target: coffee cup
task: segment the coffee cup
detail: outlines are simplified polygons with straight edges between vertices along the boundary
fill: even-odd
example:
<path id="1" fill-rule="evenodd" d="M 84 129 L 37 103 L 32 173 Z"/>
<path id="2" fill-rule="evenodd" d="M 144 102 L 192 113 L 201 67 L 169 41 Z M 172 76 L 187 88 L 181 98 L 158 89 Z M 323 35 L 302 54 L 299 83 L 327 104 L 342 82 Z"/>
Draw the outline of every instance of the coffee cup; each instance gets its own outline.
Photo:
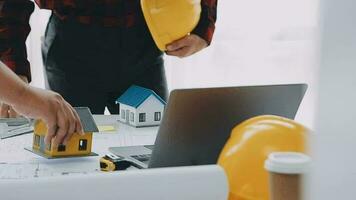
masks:
<path id="1" fill-rule="evenodd" d="M 302 190 L 303 180 L 304 175 L 308 172 L 311 161 L 310 157 L 304 154 L 295 152 L 278 152 L 270 154 L 265 162 L 265 168 L 269 173 L 269 182 L 270 200 L 301 200 L 303 196 Z"/>

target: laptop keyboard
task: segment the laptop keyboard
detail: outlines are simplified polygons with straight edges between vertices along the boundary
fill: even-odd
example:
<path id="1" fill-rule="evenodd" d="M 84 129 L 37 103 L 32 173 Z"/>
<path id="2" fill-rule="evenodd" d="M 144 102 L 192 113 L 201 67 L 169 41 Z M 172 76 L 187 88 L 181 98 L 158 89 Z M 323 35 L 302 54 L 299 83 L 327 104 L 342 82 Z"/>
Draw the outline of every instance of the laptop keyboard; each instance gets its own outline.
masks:
<path id="1" fill-rule="evenodd" d="M 130 156 L 133 158 L 142 162 L 148 162 L 150 160 L 151 156 L 151 154 L 143 154 L 141 155 L 136 155 Z"/>
<path id="2" fill-rule="evenodd" d="M 147 149 L 153 150 L 154 149 L 154 145 L 146 145 L 143 147 L 149 148 Z"/>

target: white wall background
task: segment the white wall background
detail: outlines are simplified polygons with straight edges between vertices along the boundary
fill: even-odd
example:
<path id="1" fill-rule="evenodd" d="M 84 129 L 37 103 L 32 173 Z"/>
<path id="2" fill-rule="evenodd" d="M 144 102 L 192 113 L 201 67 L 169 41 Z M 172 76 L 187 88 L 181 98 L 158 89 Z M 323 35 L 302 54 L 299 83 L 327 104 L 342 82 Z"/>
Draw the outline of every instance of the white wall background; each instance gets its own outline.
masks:
<path id="1" fill-rule="evenodd" d="M 312 145 L 314 154 L 315 164 L 312 179 L 311 195 L 309 199 L 332 200 L 351 200 L 356 199 L 356 158 L 355 154 L 356 150 L 356 94 L 355 90 L 356 84 L 356 27 L 355 23 L 356 15 L 356 1 L 352 0 L 321 0 L 322 20 L 322 38 L 320 78 L 320 97 L 318 102 L 317 129 L 318 134 L 313 141 Z"/>
<path id="2" fill-rule="evenodd" d="M 296 119 L 308 126 L 313 127 L 315 93 L 316 89 L 317 55 L 315 46 L 318 21 L 318 4 L 316 0 L 219 0 L 217 28 L 213 43 L 210 47 L 197 55 L 184 59 L 167 57 L 166 62 L 167 75 L 170 89 L 180 88 L 249 85 L 305 82 L 309 84 L 309 89 Z M 34 80 L 32 84 L 43 87 L 43 80 L 40 53 L 40 36 L 43 35 L 45 25 L 48 15 L 48 11 L 36 11 L 31 20 L 33 30 L 29 42 L 30 57 L 33 67 Z"/>

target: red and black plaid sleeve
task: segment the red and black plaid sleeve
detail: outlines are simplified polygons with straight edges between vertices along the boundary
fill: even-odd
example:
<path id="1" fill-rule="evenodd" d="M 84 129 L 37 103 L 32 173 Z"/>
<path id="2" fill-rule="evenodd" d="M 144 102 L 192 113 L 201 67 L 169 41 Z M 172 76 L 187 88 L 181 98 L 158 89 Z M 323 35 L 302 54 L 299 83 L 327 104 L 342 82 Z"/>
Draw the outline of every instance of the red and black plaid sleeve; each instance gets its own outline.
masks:
<path id="1" fill-rule="evenodd" d="M 34 5 L 31 1 L 27 0 L 0 0 L 0 60 L 3 62 L 17 74 L 27 76 L 28 80 L 31 80 L 30 65 L 27 59 L 27 55 L 25 42 L 28 35 L 30 31 L 29 19 L 34 9 Z"/>
<path id="2" fill-rule="evenodd" d="M 217 0 L 202 0 L 201 3 L 202 7 L 202 11 L 200 20 L 197 26 L 193 31 L 192 33 L 193 33 L 198 35 L 204 39 L 210 44 L 212 40 L 215 29 L 215 24 L 217 17 Z"/>

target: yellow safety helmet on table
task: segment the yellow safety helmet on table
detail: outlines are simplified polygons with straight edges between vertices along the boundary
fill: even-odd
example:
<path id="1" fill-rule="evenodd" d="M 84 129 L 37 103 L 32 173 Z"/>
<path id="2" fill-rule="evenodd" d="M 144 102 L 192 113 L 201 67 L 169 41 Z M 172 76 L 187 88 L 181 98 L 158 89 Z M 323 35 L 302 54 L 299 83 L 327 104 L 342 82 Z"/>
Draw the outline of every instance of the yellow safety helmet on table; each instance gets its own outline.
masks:
<path id="1" fill-rule="evenodd" d="M 201 0 L 141 0 L 141 5 L 145 19 L 151 34 L 157 46 L 161 51 L 165 51 L 167 45 L 173 42 L 186 36 L 195 28 L 199 21 L 201 12 Z"/>
<path id="2" fill-rule="evenodd" d="M 264 168 L 264 163 L 270 153 L 275 152 L 306 152 L 307 138 L 308 129 L 292 120 L 281 117 L 267 115 L 252 118 L 238 125 L 233 129 L 230 137 L 219 157 L 218 164 L 224 168 L 229 180 L 230 189 L 229 200 L 269 200 L 268 181 L 268 173 Z"/>

